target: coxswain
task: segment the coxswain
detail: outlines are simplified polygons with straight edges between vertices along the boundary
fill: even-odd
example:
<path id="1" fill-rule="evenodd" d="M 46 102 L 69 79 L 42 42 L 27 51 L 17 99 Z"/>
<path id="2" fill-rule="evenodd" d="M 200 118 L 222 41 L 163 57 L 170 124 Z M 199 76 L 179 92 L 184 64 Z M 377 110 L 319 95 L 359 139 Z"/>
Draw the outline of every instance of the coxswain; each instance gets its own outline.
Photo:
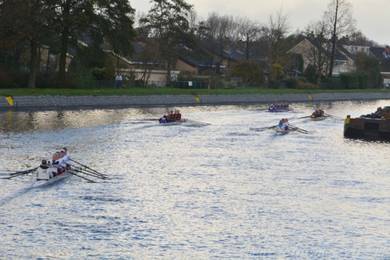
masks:
<path id="1" fill-rule="evenodd" d="M 159 119 L 159 123 L 161 124 L 169 122 L 168 121 L 167 115 L 164 115 L 163 117 Z"/>

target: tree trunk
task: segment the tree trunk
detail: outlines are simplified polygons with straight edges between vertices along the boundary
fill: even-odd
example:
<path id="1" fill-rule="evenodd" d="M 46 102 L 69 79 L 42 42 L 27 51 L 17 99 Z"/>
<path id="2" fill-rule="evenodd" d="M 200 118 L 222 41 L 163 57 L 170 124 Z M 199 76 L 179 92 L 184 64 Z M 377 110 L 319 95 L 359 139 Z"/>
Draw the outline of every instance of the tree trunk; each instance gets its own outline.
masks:
<path id="1" fill-rule="evenodd" d="M 216 73 L 219 75 L 222 74 L 221 69 L 222 64 L 223 60 L 224 52 L 224 44 L 222 36 L 219 40 L 220 41 L 219 44 L 219 52 L 220 58 L 219 56 L 216 69 Z"/>
<path id="2" fill-rule="evenodd" d="M 36 80 L 38 72 L 39 59 L 38 54 L 38 44 L 34 39 L 30 41 L 30 70 L 28 83 L 28 87 L 31 88 L 35 88 L 36 86 Z"/>
<path id="3" fill-rule="evenodd" d="M 59 68 L 59 81 L 63 84 L 66 78 L 66 64 L 68 48 L 69 38 L 69 33 L 68 28 L 64 28 L 64 31 L 62 32 L 61 41 L 60 53 Z"/>
<path id="4" fill-rule="evenodd" d="M 330 63 L 329 73 L 329 77 L 332 77 L 333 75 L 334 64 L 335 58 L 336 49 L 337 39 L 337 30 L 338 20 L 339 4 L 339 0 L 336 0 L 336 5 L 335 16 L 333 32 L 332 37 L 332 49 Z"/>
<path id="5" fill-rule="evenodd" d="M 166 86 L 170 87 L 171 81 L 171 62 L 169 58 L 168 57 L 167 64 L 167 73 Z"/>
<path id="6" fill-rule="evenodd" d="M 247 33 L 246 40 L 246 60 L 249 61 L 250 52 L 249 47 L 250 49 L 250 41 L 249 36 Z"/>
<path id="7" fill-rule="evenodd" d="M 68 48 L 70 32 L 69 23 L 70 15 L 71 1 L 67 0 L 64 4 L 63 9 L 63 26 L 61 36 L 60 56 L 59 65 L 59 80 L 62 85 L 65 82 L 66 76 L 66 63 Z"/>

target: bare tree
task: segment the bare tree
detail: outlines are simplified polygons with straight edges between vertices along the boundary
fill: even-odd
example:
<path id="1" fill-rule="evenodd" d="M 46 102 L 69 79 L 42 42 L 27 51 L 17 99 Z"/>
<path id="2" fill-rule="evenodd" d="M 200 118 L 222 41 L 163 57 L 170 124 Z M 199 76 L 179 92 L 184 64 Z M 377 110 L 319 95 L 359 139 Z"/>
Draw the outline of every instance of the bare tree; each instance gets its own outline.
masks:
<path id="1" fill-rule="evenodd" d="M 343 36 L 354 31 L 355 22 L 352 15 L 352 4 L 347 0 L 332 0 L 329 4 L 328 9 L 324 14 L 324 23 L 327 25 L 328 29 L 331 33 L 331 53 L 329 71 L 329 78 L 333 75 L 334 62 L 338 39 Z"/>
<path id="2" fill-rule="evenodd" d="M 241 41 L 245 42 L 245 46 L 246 60 L 250 60 L 250 52 L 251 44 L 256 41 L 259 37 L 262 31 L 262 30 L 261 26 L 257 23 L 253 21 L 246 18 L 237 18 L 236 20 L 237 26 L 238 24 L 237 30 L 237 34 Z"/>
<path id="3" fill-rule="evenodd" d="M 237 24 L 232 16 L 220 16 L 214 13 L 208 17 L 208 18 L 205 24 L 207 28 L 208 32 L 208 39 L 217 43 L 218 54 L 222 60 L 224 54 L 225 46 L 230 42 L 234 42 L 237 36 L 236 32 Z M 217 66 L 217 73 L 220 73 L 220 63 Z"/>
<path id="4" fill-rule="evenodd" d="M 286 36 L 289 30 L 288 20 L 287 16 L 283 14 L 282 10 L 269 17 L 269 23 L 267 28 L 265 28 L 269 44 L 269 59 L 271 64 L 280 62 L 280 58 L 282 54 L 281 45 L 282 45 L 282 41 Z"/>
<path id="5" fill-rule="evenodd" d="M 329 63 L 329 57 L 330 43 L 327 37 L 327 26 L 323 21 L 319 21 L 308 26 L 305 33 L 306 36 L 310 41 L 312 45 L 309 49 L 309 55 L 307 55 L 308 60 L 309 64 L 315 68 L 317 84 L 323 74 L 327 72 L 327 67 Z"/>

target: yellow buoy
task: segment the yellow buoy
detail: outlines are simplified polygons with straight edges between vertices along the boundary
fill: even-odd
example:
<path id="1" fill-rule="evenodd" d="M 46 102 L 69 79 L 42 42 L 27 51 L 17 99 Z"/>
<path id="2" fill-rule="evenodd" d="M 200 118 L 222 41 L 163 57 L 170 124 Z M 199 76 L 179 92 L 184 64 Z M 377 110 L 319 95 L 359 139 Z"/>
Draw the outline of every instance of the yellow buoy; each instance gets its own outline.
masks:
<path id="1" fill-rule="evenodd" d="M 11 96 L 7 96 L 6 99 L 8 103 L 9 106 L 14 106 L 15 104 L 14 98 Z"/>

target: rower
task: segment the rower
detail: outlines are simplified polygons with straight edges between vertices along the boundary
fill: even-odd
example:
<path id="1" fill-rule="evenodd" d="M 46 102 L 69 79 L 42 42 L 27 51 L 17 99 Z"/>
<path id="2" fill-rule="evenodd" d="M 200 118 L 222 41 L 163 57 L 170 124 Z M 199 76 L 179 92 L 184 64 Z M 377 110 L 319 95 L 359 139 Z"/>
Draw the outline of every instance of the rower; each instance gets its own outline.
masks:
<path id="1" fill-rule="evenodd" d="M 284 124 L 284 118 L 282 118 L 279 122 L 278 126 L 281 130 Z"/>
<path id="2" fill-rule="evenodd" d="M 323 117 L 325 113 L 322 109 L 317 109 L 312 113 L 312 117 L 314 118 Z"/>
<path id="3" fill-rule="evenodd" d="M 178 121 L 180 121 L 182 116 L 179 110 L 176 110 L 175 113 L 176 114 L 175 119 Z"/>
<path id="4" fill-rule="evenodd" d="M 289 123 L 287 118 L 283 118 L 279 121 L 278 128 L 285 131 L 289 130 Z"/>
<path id="5" fill-rule="evenodd" d="M 168 117 L 168 121 L 174 121 L 175 116 L 174 118 L 174 112 L 171 110 L 169 113 Z"/>
<path id="6" fill-rule="evenodd" d="M 159 119 L 159 123 L 161 124 L 169 122 L 168 121 L 167 115 L 164 115 L 163 117 Z"/>
<path id="7" fill-rule="evenodd" d="M 289 130 L 289 123 L 287 118 L 285 119 L 284 120 L 283 128 L 282 129 L 286 131 Z"/>
<path id="8" fill-rule="evenodd" d="M 71 159 L 70 158 L 68 154 L 68 151 L 66 147 L 63 147 L 61 151 L 60 150 L 61 162 L 61 166 L 68 168 L 70 167 L 70 163 L 69 165 Z"/>

